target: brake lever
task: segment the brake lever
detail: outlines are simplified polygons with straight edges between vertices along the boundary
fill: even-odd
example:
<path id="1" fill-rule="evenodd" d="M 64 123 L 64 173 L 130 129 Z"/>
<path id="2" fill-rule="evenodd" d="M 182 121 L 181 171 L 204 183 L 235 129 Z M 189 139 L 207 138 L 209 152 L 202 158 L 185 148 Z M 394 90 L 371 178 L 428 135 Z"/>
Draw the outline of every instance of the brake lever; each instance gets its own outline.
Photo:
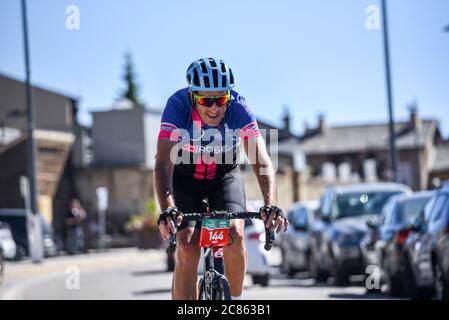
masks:
<path id="1" fill-rule="evenodd" d="M 275 235 L 274 230 L 270 230 L 270 228 L 265 226 L 265 242 L 264 248 L 266 251 L 270 251 L 272 247 L 273 243 L 273 242 L 275 239 Z M 264 222 L 265 222 L 265 225 L 269 218 L 269 213 L 267 212 L 265 212 L 265 214 L 267 218 Z"/>
<path id="2" fill-rule="evenodd" d="M 166 252 L 167 254 L 171 253 L 171 252 L 176 250 L 176 235 L 174 234 L 172 234 L 169 240 L 169 246 L 167 247 Z"/>

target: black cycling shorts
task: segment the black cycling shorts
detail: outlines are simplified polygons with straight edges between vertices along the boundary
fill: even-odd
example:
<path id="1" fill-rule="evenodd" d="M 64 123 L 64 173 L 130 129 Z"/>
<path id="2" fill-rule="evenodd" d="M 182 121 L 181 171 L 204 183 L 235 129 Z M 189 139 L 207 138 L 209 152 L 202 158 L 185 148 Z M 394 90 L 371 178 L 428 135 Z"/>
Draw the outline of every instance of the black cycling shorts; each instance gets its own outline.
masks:
<path id="1" fill-rule="evenodd" d="M 230 171 L 211 180 L 197 180 L 185 175 L 176 172 L 175 170 L 173 176 L 173 190 L 175 202 L 178 210 L 184 213 L 190 213 L 194 212 L 201 213 L 206 212 L 201 200 L 205 197 L 209 198 L 209 206 L 210 211 L 217 210 L 224 210 L 229 212 L 246 211 L 246 199 L 243 181 L 241 175 L 239 167 L 238 166 Z M 188 227 L 201 228 L 201 222 L 191 221 L 186 222 L 182 222 L 178 229 L 178 231 Z"/>

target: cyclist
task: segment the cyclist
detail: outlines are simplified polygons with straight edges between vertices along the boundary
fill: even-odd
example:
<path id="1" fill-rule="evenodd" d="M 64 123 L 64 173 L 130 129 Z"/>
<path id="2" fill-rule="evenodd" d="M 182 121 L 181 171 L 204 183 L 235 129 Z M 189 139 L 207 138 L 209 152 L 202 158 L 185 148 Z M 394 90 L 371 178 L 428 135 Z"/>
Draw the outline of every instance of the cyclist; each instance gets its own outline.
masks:
<path id="1" fill-rule="evenodd" d="M 161 235 L 167 241 L 175 232 L 177 239 L 176 264 L 172 284 L 172 299 L 198 299 L 197 272 L 200 250 L 198 246 L 201 224 L 193 222 L 183 223 L 181 215 L 174 222 L 171 217 L 178 212 L 205 212 L 201 201 L 206 195 L 209 199 L 210 210 L 245 211 L 245 191 L 237 159 L 241 140 L 255 172 L 265 204 L 260 210 L 268 228 L 277 232 L 288 229 L 288 221 L 284 217 L 282 211 L 276 205 L 275 172 L 255 118 L 244 98 L 232 89 L 235 85 L 232 71 L 222 60 L 214 58 L 203 58 L 193 62 L 188 68 L 186 75 L 188 87 L 175 92 L 168 100 L 162 116 L 157 147 L 155 171 L 155 186 L 160 206 L 163 211 L 158 222 Z M 231 220 L 231 244 L 224 248 L 225 268 L 231 288 L 232 299 L 241 299 L 247 263 L 247 254 L 243 240 L 244 220 Z"/>

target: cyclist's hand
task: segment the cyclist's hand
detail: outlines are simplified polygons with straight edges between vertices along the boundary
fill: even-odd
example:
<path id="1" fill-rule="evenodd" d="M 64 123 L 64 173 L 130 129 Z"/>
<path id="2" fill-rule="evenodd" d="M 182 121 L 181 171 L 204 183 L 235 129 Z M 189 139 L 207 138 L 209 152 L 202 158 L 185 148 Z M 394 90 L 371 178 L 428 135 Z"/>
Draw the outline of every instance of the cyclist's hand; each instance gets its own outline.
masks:
<path id="1" fill-rule="evenodd" d="M 171 237 L 172 234 L 173 236 L 176 232 L 177 226 L 179 226 L 182 220 L 182 214 L 176 209 L 178 208 L 169 207 L 161 213 L 159 218 L 158 223 L 159 230 L 163 239 L 168 241 Z M 176 226 L 173 220 L 174 217 L 176 217 Z"/>
<path id="2" fill-rule="evenodd" d="M 288 229 L 289 224 L 288 220 L 284 216 L 282 210 L 276 206 L 272 205 L 265 205 L 260 208 L 260 212 L 262 219 L 266 222 L 265 227 L 270 229 L 271 231 L 276 230 L 276 233 L 279 233 L 283 228 L 285 233 Z"/>

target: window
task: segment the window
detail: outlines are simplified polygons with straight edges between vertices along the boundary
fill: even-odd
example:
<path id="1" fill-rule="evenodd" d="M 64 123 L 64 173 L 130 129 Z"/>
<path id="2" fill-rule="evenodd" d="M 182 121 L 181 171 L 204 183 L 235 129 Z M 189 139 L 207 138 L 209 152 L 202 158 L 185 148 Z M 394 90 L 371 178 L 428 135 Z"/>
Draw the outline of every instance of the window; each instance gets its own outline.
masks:
<path id="1" fill-rule="evenodd" d="M 449 197 L 443 194 L 436 197 L 437 198 L 430 217 L 428 229 L 429 233 L 434 233 L 438 232 L 444 228 L 448 226 L 449 212 Z"/>
<path id="2" fill-rule="evenodd" d="M 321 203 L 321 215 L 328 216 L 326 215 L 330 215 L 332 207 L 332 199 L 333 193 L 331 190 L 327 190 L 322 198 Z"/>
<path id="3" fill-rule="evenodd" d="M 435 196 L 428 201 L 424 208 L 424 219 L 425 221 L 429 221 L 431 212 L 432 212 L 432 209 L 436 201 L 437 197 Z"/>
<path id="4" fill-rule="evenodd" d="M 383 209 L 382 212 L 383 217 L 384 215 L 384 225 L 388 226 L 397 223 L 397 211 L 398 203 L 394 199 L 390 199 L 386 204 Z"/>
<path id="5" fill-rule="evenodd" d="M 421 198 L 415 198 L 409 199 L 403 202 L 401 213 L 401 219 L 405 222 L 412 222 L 420 213 L 423 209 L 426 204 L 429 200 L 429 197 L 423 197 Z"/>
<path id="6" fill-rule="evenodd" d="M 303 208 L 299 208 L 295 213 L 293 217 L 293 221 L 294 226 L 307 226 L 308 224 L 308 222 L 307 209 Z"/>
<path id="7" fill-rule="evenodd" d="M 339 195 L 334 203 L 332 210 L 332 214 L 335 218 L 339 218 L 353 216 L 357 216 L 367 214 L 378 214 L 382 211 L 383 207 L 389 198 L 394 195 L 400 192 L 367 192 L 365 193 L 355 193 L 343 194 Z"/>

